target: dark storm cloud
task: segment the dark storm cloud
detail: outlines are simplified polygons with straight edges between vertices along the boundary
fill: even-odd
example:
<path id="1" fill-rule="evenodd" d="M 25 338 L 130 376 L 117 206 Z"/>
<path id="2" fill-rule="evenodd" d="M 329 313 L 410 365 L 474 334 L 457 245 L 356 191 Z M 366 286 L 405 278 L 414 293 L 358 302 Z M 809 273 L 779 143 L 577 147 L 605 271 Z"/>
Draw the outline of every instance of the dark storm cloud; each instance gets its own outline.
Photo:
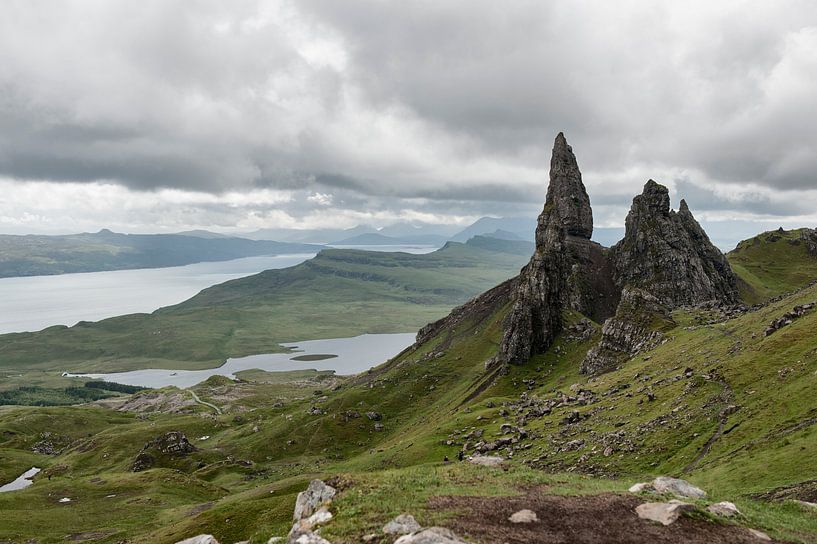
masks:
<path id="1" fill-rule="evenodd" d="M 597 214 L 615 222 L 648 177 L 679 179 L 678 173 L 689 173 L 689 191 L 713 189 L 699 198 L 699 206 L 723 212 L 792 215 L 807 213 L 798 202 L 817 182 L 817 9 L 812 2 L 626 2 L 452 1 L 382 2 L 373 0 L 276 2 L 96 1 L 12 2 L 0 6 L 0 176 L 21 180 L 86 181 L 109 180 L 140 191 L 166 187 L 215 193 L 263 188 L 332 194 L 334 209 L 360 210 L 374 204 L 393 211 L 408 208 L 439 214 L 541 208 L 553 135 L 564 130 L 577 153 Z M 296 198 L 280 207 L 297 214 L 326 204 Z M 769 190 L 791 193 L 785 199 L 770 195 Z M 755 199 L 744 188 L 759 187 Z"/>

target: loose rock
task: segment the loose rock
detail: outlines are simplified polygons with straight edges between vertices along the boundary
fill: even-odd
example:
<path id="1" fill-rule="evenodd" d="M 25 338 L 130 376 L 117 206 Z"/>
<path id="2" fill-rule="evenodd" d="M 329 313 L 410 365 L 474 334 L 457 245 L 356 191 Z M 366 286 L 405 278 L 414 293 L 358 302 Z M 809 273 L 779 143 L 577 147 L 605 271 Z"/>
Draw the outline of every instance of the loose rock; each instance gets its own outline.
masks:
<path id="1" fill-rule="evenodd" d="M 509 521 L 513 523 L 530 523 L 537 522 L 538 518 L 535 512 L 527 509 L 523 509 L 513 514 L 509 517 Z"/>
<path id="2" fill-rule="evenodd" d="M 384 526 L 382 531 L 387 534 L 405 535 L 419 531 L 423 528 L 421 526 L 411 514 L 403 514 L 398 516 Z"/>
<path id="3" fill-rule="evenodd" d="M 675 522 L 681 515 L 684 511 L 694 511 L 695 505 L 674 500 L 666 503 L 645 503 L 636 507 L 636 512 L 640 518 L 660 523 L 666 526 Z"/>
<path id="4" fill-rule="evenodd" d="M 311 516 L 322 506 L 330 502 L 337 492 L 333 487 L 329 486 L 322 481 L 317 479 L 311 481 L 306 491 L 299 493 L 297 497 L 293 517 L 296 522 Z"/>
<path id="5" fill-rule="evenodd" d="M 448 529 L 439 527 L 433 527 L 417 533 L 405 535 L 396 540 L 394 544 L 466 544 L 465 541 L 456 536 L 453 532 Z"/>
<path id="6" fill-rule="evenodd" d="M 653 487 L 657 493 L 669 493 L 684 498 L 702 499 L 706 497 L 706 492 L 699 488 L 694 486 L 685 480 L 662 476 L 657 478 L 653 482 Z"/>
<path id="7" fill-rule="evenodd" d="M 504 463 L 505 459 L 501 457 L 497 456 L 472 456 L 468 458 L 469 462 L 476 465 L 492 467 L 496 467 L 500 466 Z"/>
<path id="8" fill-rule="evenodd" d="M 220 544 L 212 535 L 204 535 L 200 535 L 180 541 L 175 544 Z"/>
<path id="9" fill-rule="evenodd" d="M 723 517 L 732 517 L 737 516 L 742 514 L 737 508 L 735 504 L 727 501 L 717 503 L 712 504 L 707 507 L 707 511 L 715 515 Z"/>

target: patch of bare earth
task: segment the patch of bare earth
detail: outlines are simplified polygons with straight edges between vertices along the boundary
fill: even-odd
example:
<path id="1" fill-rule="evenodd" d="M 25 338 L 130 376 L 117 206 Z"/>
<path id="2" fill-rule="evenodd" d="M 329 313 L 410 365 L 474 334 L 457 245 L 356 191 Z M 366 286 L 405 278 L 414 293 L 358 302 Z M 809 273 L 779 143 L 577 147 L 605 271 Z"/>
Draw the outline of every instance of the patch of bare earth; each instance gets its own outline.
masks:
<path id="1" fill-rule="evenodd" d="M 700 519 L 682 517 L 670 526 L 664 526 L 638 518 L 634 510 L 644 500 L 633 496 L 610 494 L 579 496 L 563 496 L 549 495 L 542 489 L 533 489 L 526 495 L 511 497 L 435 497 L 429 500 L 432 509 L 456 512 L 456 517 L 446 520 L 443 524 L 467 539 L 485 544 L 494 543 L 521 544 L 539 543 L 548 544 L 594 544 L 603 543 L 652 544 L 758 544 L 762 542 L 743 528 Z M 528 509 L 537 513 L 538 521 L 530 523 L 513 523 L 508 520 L 511 515 L 522 509 Z"/>

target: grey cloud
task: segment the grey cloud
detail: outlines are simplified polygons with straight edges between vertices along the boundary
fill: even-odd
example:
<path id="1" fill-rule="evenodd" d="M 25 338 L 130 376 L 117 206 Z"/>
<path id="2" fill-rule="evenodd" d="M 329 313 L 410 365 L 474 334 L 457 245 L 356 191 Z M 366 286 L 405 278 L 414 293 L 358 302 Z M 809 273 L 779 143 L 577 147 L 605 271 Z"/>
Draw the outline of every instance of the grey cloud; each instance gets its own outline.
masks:
<path id="1" fill-rule="evenodd" d="M 269 187 L 286 190 L 332 192 L 337 207 L 358 211 L 377 206 L 384 210 L 420 209 L 439 214 L 536 213 L 541 206 L 553 136 L 564 129 L 576 151 L 594 204 L 607 222 L 618 222 L 646 178 L 689 169 L 736 198 L 724 198 L 683 180 L 675 186 L 700 208 L 783 216 L 808 213 L 800 197 L 817 184 L 817 7 L 804 0 L 769 3 L 653 2 L 646 4 L 458 1 L 386 3 L 366 0 L 281 2 L 88 1 L 47 5 L 31 2 L 0 6 L 0 174 L 11 178 L 74 181 L 112 180 L 139 191 L 167 187 L 213 192 Z M 739 190 L 747 184 L 791 193 L 790 197 L 771 198 L 761 191 L 754 199 Z M 316 205 L 300 198 L 278 206 L 294 214 L 308 214 Z"/>

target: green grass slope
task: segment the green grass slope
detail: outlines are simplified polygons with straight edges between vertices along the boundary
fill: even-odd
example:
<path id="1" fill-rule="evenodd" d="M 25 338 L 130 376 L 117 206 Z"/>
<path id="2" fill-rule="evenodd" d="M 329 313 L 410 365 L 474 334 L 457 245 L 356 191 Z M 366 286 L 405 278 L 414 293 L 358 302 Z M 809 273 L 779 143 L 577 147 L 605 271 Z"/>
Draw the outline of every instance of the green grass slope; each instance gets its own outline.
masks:
<path id="1" fill-rule="evenodd" d="M 452 242 L 436 252 L 423 255 L 327 249 L 314 258 L 289 269 L 271 270 L 208 288 L 186 302 L 148 314 L 133 314 L 70 327 L 54 326 L 39 332 L 0 335 L 0 371 L 90 371 L 109 372 L 148 367 L 186 369 L 219 366 L 226 358 L 282 351 L 281 342 L 349 336 L 365 333 L 411 332 L 428 322 L 445 315 L 451 307 L 516 274 L 526 258 L 519 254 L 486 249 Z"/>
<path id="2" fill-rule="evenodd" d="M 574 339 L 569 328 L 548 353 L 503 374 L 485 371 L 483 362 L 495 352 L 508 306 L 500 301 L 483 316 L 462 320 L 456 327 L 333 390 L 254 407 L 247 415 L 191 416 L 153 414 L 143 419 L 93 408 L 19 408 L 0 412 L 0 452 L 14 463 L 9 476 L 36 463 L 55 475 L 50 482 L 42 477 L 28 490 L 0 497 L 0 509 L 9 514 L 0 524 L 0 539 L 37 536 L 41 542 L 59 542 L 71 534 L 103 528 L 111 533 L 98 541 L 113 542 L 128 538 L 164 544 L 205 531 L 227 542 L 250 538 L 256 543 L 287 532 L 294 496 L 312 476 L 340 474 L 350 483 L 337 502 L 338 523 L 324 533 L 345 542 L 354 542 L 398 513 L 410 510 L 426 521 L 442 522 L 447 514 L 430 509 L 427 498 L 444 494 L 516 494 L 534 484 L 552 485 L 559 493 L 576 494 L 626 490 L 631 483 L 662 474 L 679 475 L 708 490 L 711 500 L 733 500 L 746 515 L 739 523 L 797 542 L 817 542 L 817 517 L 792 502 L 763 502 L 754 495 L 808 480 L 817 472 L 814 385 L 817 362 L 813 331 L 817 328 L 817 312 L 809 313 L 767 338 L 762 334 L 767 324 L 797 304 L 817 299 L 816 286 L 761 309 L 722 323 L 707 325 L 711 316 L 701 313 L 677 314 L 667 343 L 624 364 L 621 369 L 590 380 L 578 373 L 578 364 L 593 340 Z M 506 473 L 443 464 L 444 456 L 454 461 L 466 434 L 480 429 L 486 442 L 501 437 L 501 424 L 519 425 L 522 417 L 529 436 L 513 451 L 512 468 Z M 167 430 L 183 430 L 199 449 L 189 459 L 135 474 L 128 470 L 142 444 Z M 70 446 L 56 457 L 31 454 L 31 445 L 56 428 Z M 555 400 L 549 414 L 531 414 L 531 406 Z M 59 495 L 77 499 L 68 506 L 54 502 Z M 77 514 L 73 519 L 53 518 L 70 509 Z M 381 414 L 378 423 L 364 416 L 371 410 Z M 568 324 L 581 318 L 570 313 Z M 149 514 L 149 523 L 136 521 Z"/>
<path id="3" fill-rule="evenodd" d="M 799 229 L 788 231 L 779 230 L 767 232 L 742 242 L 732 251 L 727 256 L 733 269 L 741 281 L 740 289 L 743 300 L 750 304 L 758 303 L 802 287 L 817 278 L 817 255 L 810 252 L 803 238 L 808 229 Z"/>

